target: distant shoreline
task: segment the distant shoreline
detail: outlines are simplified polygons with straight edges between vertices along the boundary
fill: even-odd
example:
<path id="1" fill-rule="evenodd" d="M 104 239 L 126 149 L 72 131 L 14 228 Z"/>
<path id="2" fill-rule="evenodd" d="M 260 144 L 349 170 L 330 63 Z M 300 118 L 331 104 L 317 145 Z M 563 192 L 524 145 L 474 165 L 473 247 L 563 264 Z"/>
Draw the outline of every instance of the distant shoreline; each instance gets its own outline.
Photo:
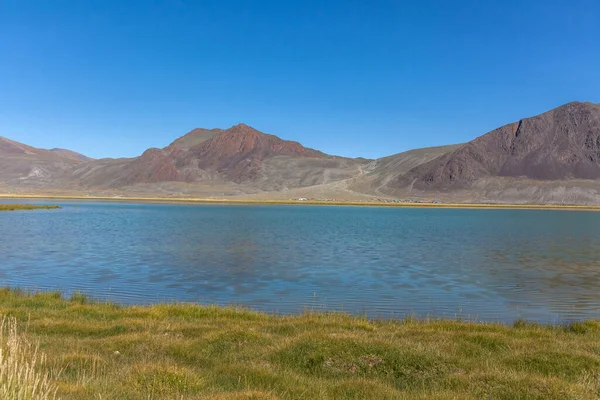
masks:
<path id="1" fill-rule="evenodd" d="M 460 209 L 519 209 L 542 210 L 566 210 L 589 211 L 600 211 L 600 206 L 586 205 L 567 205 L 505 204 L 469 203 L 439 203 L 399 202 L 348 201 L 288 200 L 259 200 L 243 199 L 185 198 L 143 197 L 97 196 L 54 195 L 12 194 L 0 194 L 0 199 L 36 199 L 59 200 L 106 201 L 114 201 L 140 203 L 161 203 L 184 204 L 206 204 L 273 205 L 315 205 L 348 206 L 384 207 L 401 208 L 437 208 Z"/>

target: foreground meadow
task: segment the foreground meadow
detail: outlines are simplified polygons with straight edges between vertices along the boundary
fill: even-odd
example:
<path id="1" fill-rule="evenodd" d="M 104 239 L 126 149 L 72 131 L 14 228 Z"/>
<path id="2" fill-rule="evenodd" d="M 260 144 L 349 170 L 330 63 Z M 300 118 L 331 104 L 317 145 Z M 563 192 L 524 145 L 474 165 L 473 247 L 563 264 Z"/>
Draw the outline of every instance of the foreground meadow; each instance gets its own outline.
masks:
<path id="1" fill-rule="evenodd" d="M 0 312 L 6 320 L 17 322 L 19 340 L 28 344 L 19 355 L 21 368 L 30 364 L 35 373 L 31 381 L 47 379 L 45 394 L 57 389 L 57 398 L 68 399 L 441 399 L 592 399 L 600 397 L 600 323 L 588 321 L 567 326 L 542 326 L 520 322 L 510 326 L 453 321 L 374 321 L 338 314 L 307 313 L 297 316 L 275 316 L 240 309 L 178 304 L 127 307 L 92 301 L 80 294 L 66 299 L 59 293 L 27 293 L 4 288 L 0 293 Z M 8 364 L 0 377 L 1 391 L 13 372 Z M 10 335 L 3 334 L 0 361 L 10 345 Z"/>

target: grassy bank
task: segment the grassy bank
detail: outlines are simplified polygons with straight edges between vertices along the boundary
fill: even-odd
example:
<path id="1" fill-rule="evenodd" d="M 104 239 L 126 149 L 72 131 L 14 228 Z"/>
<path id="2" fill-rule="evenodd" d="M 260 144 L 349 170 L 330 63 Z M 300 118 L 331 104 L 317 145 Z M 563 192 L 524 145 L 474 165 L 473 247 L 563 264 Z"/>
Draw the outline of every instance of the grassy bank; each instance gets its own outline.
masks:
<path id="1" fill-rule="evenodd" d="M 47 360 L 37 371 L 50 377 L 58 389 L 59 399 L 343 399 L 451 399 L 456 398 L 479 399 L 591 399 L 600 397 L 600 322 L 588 322 L 558 327 L 518 323 L 513 326 L 447 321 L 373 321 L 337 314 L 314 314 L 280 317 L 238 309 L 187 305 L 166 305 L 123 307 L 106 303 L 95 303 L 78 294 L 66 300 L 58 293 L 31 294 L 5 289 L 0 291 L 0 314 L 17 319 L 28 340 L 39 345 Z"/>
<path id="2" fill-rule="evenodd" d="M 0 204 L 0 211 L 6 211 L 25 210 L 48 209 L 57 209 L 61 207 L 54 205 L 42 205 L 22 204 Z"/>

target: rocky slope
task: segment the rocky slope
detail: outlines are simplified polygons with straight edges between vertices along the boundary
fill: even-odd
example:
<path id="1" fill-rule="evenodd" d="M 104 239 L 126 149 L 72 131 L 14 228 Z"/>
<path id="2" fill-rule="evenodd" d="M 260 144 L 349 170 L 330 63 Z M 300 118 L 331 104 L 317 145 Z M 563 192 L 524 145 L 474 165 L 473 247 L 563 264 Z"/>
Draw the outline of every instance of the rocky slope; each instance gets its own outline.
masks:
<path id="1" fill-rule="evenodd" d="M 90 159 L 78 153 L 66 150 L 58 149 L 46 150 L 32 147 L 0 136 L 0 182 L 10 186 L 23 185 L 37 187 L 44 187 L 58 185 L 56 179 L 62 176 L 84 160 L 90 160 Z"/>
<path id="2" fill-rule="evenodd" d="M 307 148 L 296 142 L 283 140 L 276 136 L 262 133 L 244 124 L 240 124 L 225 130 L 215 129 L 211 130 L 195 129 L 163 149 L 152 148 L 147 150 L 140 156 L 132 159 L 110 160 L 99 160 L 83 164 L 73 169 L 70 181 L 77 182 L 83 187 L 126 187 L 135 185 L 165 182 L 181 182 L 193 184 L 215 184 L 230 183 L 240 185 L 249 185 L 260 190 L 285 190 L 292 188 L 326 183 L 355 176 L 359 173 L 361 165 L 368 163 L 368 160 L 358 160 L 332 156 Z"/>
<path id="3" fill-rule="evenodd" d="M 462 145 L 450 145 L 446 146 L 442 146 L 411 150 L 375 160 L 364 169 L 367 173 L 356 178 L 349 187 L 360 192 L 378 194 L 384 194 L 389 183 L 402 177 L 409 171 L 418 166 L 438 158 L 459 148 Z"/>
<path id="4" fill-rule="evenodd" d="M 60 157 L 81 161 L 90 161 L 93 159 L 84 155 L 71 150 L 59 148 L 53 148 L 49 150 L 49 151 L 60 156 Z"/>
<path id="5" fill-rule="evenodd" d="M 429 162 L 416 167 L 388 184 L 389 188 L 401 188 L 410 185 L 415 189 L 430 190 L 464 189 L 474 187 L 485 179 L 497 177 L 527 179 L 540 181 L 581 179 L 595 180 L 600 178 L 600 104 L 572 102 L 532 118 L 526 118 L 499 128 L 463 145 L 451 152 Z"/>

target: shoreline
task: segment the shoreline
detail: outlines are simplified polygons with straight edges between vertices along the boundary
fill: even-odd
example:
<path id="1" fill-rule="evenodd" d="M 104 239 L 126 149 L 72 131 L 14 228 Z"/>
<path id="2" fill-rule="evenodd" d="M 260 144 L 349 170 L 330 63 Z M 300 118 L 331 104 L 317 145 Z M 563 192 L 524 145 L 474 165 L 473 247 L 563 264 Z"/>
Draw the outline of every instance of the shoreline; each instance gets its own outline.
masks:
<path id="1" fill-rule="evenodd" d="M 104 201 L 139 203 L 193 204 L 253 205 L 303 205 L 336 206 L 412 208 L 459 209 L 512 209 L 535 210 L 564 210 L 587 211 L 600 211 L 600 205 L 564 205 L 542 204 L 513 204 L 469 203 L 433 203 L 403 202 L 399 203 L 393 202 L 352 201 L 280 200 L 264 200 L 213 198 L 188 198 L 142 197 L 108 196 L 49 195 L 29 194 L 0 194 L 0 199 L 59 200 Z"/>

